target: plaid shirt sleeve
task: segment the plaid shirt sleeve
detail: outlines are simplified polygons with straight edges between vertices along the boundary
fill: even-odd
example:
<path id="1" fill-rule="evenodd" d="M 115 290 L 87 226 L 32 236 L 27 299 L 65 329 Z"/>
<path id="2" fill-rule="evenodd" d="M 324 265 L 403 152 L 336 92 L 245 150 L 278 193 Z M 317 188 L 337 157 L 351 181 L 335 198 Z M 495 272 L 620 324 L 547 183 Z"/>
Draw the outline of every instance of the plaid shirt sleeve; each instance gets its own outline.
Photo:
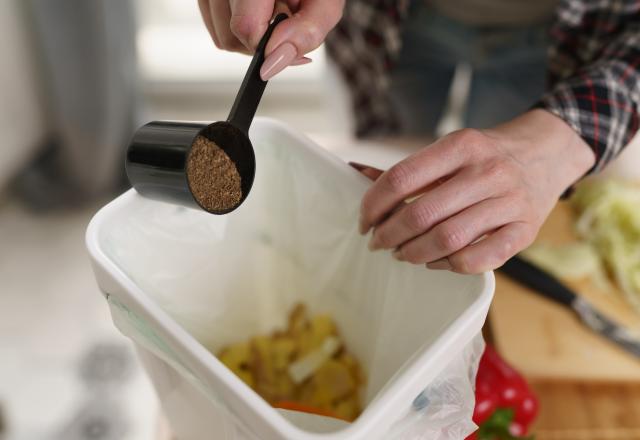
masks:
<path id="1" fill-rule="evenodd" d="M 546 109 L 565 120 L 594 149 L 597 159 L 592 171 L 599 171 L 627 145 L 638 129 L 638 107 L 640 103 L 640 0 L 559 0 L 555 22 L 551 30 L 552 43 L 549 60 L 550 81 L 548 91 L 535 106 Z M 326 47 L 329 55 L 342 73 L 351 93 L 357 135 L 363 137 L 396 133 L 399 125 L 390 105 L 388 94 L 388 74 L 401 45 L 400 29 L 407 12 L 408 0 L 347 0 L 342 21 L 328 37 Z"/>
<path id="2" fill-rule="evenodd" d="M 591 172 L 599 171 L 627 145 L 638 129 L 638 107 L 640 103 L 640 0 L 561 0 L 557 10 L 557 19 L 551 30 L 553 45 L 550 50 L 550 88 L 537 105 L 561 117 L 592 147 L 597 159 Z"/>

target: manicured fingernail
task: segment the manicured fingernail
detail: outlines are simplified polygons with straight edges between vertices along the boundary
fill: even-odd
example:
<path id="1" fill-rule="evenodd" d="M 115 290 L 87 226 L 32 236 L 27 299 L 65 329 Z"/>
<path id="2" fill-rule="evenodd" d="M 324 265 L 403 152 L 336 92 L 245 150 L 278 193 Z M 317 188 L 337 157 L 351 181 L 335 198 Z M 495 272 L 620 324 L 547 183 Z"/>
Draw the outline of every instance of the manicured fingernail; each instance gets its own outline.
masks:
<path id="1" fill-rule="evenodd" d="M 402 257 L 401 251 L 398 249 L 396 249 L 396 250 L 392 252 L 392 257 L 397 260 L 400 261 L 404 261 Z"/>
<path id="2" fill-rule="evenodd" d="M 296 59 L 289 65 L 294 66 L 298 66 L 308 64 L 312 62 L 312 59 L 311 59 L 307 57 L 303 57 Z"/>
<path id="3" fill-rule="evenodd" d="M 369 250 L 372 251 L 376 251 L 382 248 L 381 247 L 379 244 L 378 244 L 373 235 L 372 235 L 369 241 L 368 246 Z"/>
<path id="4" fill-rule="evenodd" d="M 438 270 L 448 270 L 452 269 L 452 267 L 448 259 L 449 258 L 443 258 L 426 264 L 427 267 L 431 269 Z"/>
<path id="5" fill-rule="evenodd" d="M 260 75 L 264 82 L 269 80 L 293 62 L 297 55 L 297 50 L 293 44 L 287 42 L 282 44 L 266 57 L 260 70 Z"/>
<path id="6" fill-rule="evenodd" d="M 354 168 L 359 171 L 369 168 L 368 166 L 360 163 L 350 161 L 350 162 L 347 163 Z"/>

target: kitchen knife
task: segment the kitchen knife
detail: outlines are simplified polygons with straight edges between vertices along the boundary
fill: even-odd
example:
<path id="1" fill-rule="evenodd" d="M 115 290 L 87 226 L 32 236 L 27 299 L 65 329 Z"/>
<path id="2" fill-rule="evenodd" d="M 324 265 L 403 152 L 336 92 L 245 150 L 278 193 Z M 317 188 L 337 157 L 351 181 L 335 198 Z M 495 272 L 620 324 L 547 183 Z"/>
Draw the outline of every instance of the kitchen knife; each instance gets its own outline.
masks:
<path id="1" fill-rule="evenodd" d="M 575 293 L 551 275 L 516 255 L 510 259 L 498 270 L 519 283 L 534 290 L 545 297 L 572 309 L 576 314 L 583 324 L 636 356 L 640 357 L 640 336 L 617 324 L 594 308 L 589 302 Z"/>

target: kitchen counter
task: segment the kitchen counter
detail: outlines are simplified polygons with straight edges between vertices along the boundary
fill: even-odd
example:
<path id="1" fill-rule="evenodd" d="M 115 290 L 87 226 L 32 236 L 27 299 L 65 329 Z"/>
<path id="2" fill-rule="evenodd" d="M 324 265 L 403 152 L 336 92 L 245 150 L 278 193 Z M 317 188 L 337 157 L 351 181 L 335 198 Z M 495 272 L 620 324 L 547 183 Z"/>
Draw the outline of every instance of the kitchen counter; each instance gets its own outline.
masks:
<path id="1" fill-rule="evenodd" d="M 541 402 L 540 414 L 533 428 L 536 440 L 640 440 L 640 384 L 613 383 L 557 382 L 537 382 L 531 383 Z"/>

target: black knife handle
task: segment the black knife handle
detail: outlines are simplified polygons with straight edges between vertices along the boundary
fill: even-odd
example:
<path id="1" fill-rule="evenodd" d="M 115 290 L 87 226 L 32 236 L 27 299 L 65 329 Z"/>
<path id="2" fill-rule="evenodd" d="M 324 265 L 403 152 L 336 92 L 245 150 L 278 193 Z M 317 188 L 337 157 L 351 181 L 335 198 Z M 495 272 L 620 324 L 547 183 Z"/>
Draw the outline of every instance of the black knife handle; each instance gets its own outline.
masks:
<path id="1" fill-rule="evenodd" d="M 565 305 L 571 306 L 577 295 L 551 275 L 530 263 L 517 256 L 515 256 L 510 259 L 498 270 L 514 280 L 525 286 L 533 289 L 550 299 Z"/>

